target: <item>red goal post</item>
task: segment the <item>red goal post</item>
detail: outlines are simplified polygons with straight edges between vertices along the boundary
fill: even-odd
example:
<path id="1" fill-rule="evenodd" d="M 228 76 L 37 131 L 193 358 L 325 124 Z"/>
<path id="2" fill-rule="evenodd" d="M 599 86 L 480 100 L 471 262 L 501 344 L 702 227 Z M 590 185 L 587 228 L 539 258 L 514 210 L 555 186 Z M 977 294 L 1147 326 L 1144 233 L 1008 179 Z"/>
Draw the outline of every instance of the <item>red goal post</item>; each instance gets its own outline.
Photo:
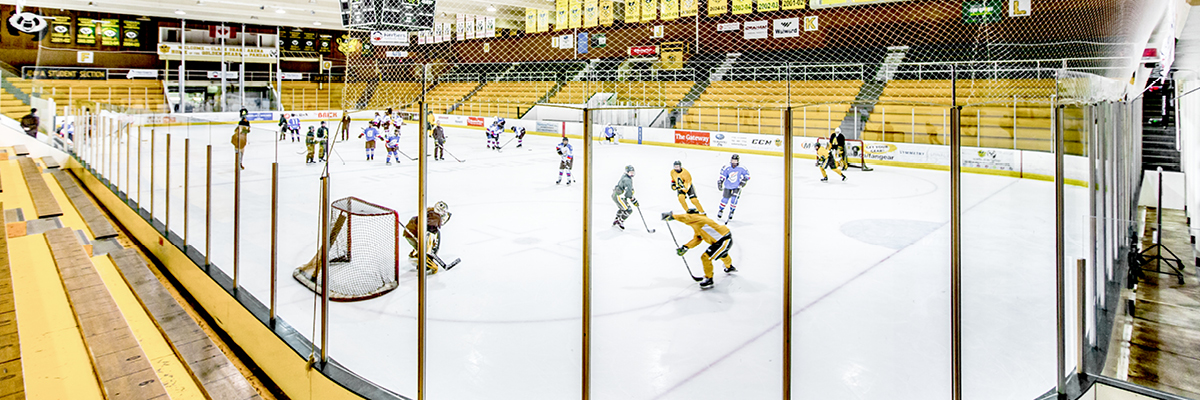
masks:
<path id="1" fill-rule="evenodd" d="M 868 166 L 866 154 L 867 146 L 862 140 L 854 139 L 846 139 L 845 144 L 846 148 L 845 153 L 846 162 L 849 167 L 858 168 L 864 171 L 872 171 L 873 169 Z M 817 144 L 824 145 L 829 142 L 828 138 L 817 138 Z"/>

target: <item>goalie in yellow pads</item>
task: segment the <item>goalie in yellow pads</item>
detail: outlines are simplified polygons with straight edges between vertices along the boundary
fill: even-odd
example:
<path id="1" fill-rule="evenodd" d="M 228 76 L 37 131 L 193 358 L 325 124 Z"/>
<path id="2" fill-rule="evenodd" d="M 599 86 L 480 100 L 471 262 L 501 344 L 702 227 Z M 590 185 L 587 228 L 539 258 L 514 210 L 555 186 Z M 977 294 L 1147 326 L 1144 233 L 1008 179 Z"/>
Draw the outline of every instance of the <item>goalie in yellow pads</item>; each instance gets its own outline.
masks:
<path id="1" fill-rule="evenodd" d="M 661 218 L 665 221 L 675 220 L 684 223 L 693 229 L 693 239 L 680 247 L 676 251 L 678 255 L 682 256 L 690 249 L 702 243 L 710 244 L 701 257 L 704 270 L 705 279 L 699 283 L 700 287 L 705 289 L 713 287 L 713 260 L 719 260 L 725 265 L 724 272 L 729 273 L 738 271 L 733 265 L 729 252 L 733 242 L 731 231 L 728 227 L 720 224 L 702 214 L 673 214 L 664 211 Z"/>
<path id="2" fill-rule="evenodd" d="M 694 213 L 703 214 L 705 213 L 695 192 L 690 172 L 683 168 L 680 161 L 674 161 L 673 168 L 671 175 L 672 181 L 671 188 L 677 192 L 678 199 L 683 209 L 689 213 Z M 688 206 L 686 200 L 690 198 L 695 207 L 692 208 Z"/>
<path id="3" fill-rule="evenodd" d="M 449 263 L 442 261 L 437 254 L 440 247 L 440 231 L 444 224 L 448 222 L 452 214 L 448 210 L 448 205 L 442 201 L 438 201 L 434 207 L 430 207 L 426 211 L 427 226 L 425 230 L 425 242 L 427 253 L 425 265 L 428 273 L 435 274 L 441 269 L 450 270 L 461 260 L 457 259 Z M 409 255 L 410 260 L 415 261 L 417 257 L 418 216 L 413 216 L 405 226 L 404 236 L 413 249 Z"/>

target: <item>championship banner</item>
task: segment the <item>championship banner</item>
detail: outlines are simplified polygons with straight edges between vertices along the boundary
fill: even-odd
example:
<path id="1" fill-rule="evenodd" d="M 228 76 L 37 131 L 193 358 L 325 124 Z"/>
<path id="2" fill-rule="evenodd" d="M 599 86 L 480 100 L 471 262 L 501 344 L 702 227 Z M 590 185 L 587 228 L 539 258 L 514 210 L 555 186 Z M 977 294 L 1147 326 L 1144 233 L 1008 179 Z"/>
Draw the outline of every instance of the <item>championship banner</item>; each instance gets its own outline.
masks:
<path id="1" fill-rule="evenodd" d="M 781 8 L 784 10 L 790 10 L 805 9 L 805 0 L 781 0 Z"/>
<path id="2" fill-rule="evenodd" d="M 570 0 L 569 2 L 568 27 L 573 29 L 582 27 L 582 5 L 581 0 Z"/>
<path id="3" fill-rule="evenodd" d="M 661 5 L 661 17 L 663 21 L 671 21 L 679 18 L 679 4 L 678 0 L 662 0 Z"/>
<path id="4" fill-rule="evenodd" d="M 76 33 L 76 44 L 81 45 L 93 45 L 96 43 L 95 36 L 96 31 L 95 20 L 88 18 L 78 18 Z"/>
<path id="5" fill-rule="evenodd" d="M 476 39 L 476 16 L 472 15 L 466 15 L 464 22 L 465 37 L 467 40 Z"/>
<path id="6" fill-rule="evenodd" d="M 484 23 L 485 23 L 484 29 L 485 37 L 495 37 L 496 27 L 496 21 L 494 17 L 485 17 Z"/>
<path id="7" fill-rule="evenodd" d="M 478 39 L 484 38 L 486 35 L 486 18 L 481 16 L 475 15 L 475 38 Z"/>
<path id="8" fill-rule="evenodd" d="M 640 7 L 641 0 L 625 0 L 624 17 L 624 23 L 635 23 L 640 22 Z"/>
<path id="9" fill-rule="evenodd" d="M 778 0 L 758 0 L 757 11 L 760 12 L 778 11 L 780 5 Z"/>
<path id="10" fill-rule="evenodd" d="M 461 14 L 457 14 L 456 19 L 455 27 L 456 35 L 456 40 L 461 41 L 466 39 L 466 28 L 465 15 Z"/>
<path id="11" fill-rule="evenodd" d="M 120 29 L 119 20 L 113 19 L 106 19 L 104 20 L 100 20 L 98 32 L 100 36 L 102 45 L 107 46 L 120 46 L 121 44 Z"/>
<path id="12" fill-rule="evenodd" d="M 657 0 L 643 0 L 641 6 L 641 22 L 653 21 L 657 18 L 658 4 Z"/>
<path id="13" fill-rule="evenodd" d="M 551 11 L 547 10 L 538 10 L 537 23 L 537 32 L 548 32 L 551 16 Z"/>
<path id="14" fill-rule="evenodd" d="M 587 28 L 596 27 L 598 24 L 598 0 L 584 0 L 583 5 L 584 9 L 583 22 L 583 27 Z"/>
<path id="15" fill-rule="evenodd" d="M 614 21 L 614 2 L 611 0 L 599 0 L 599 23 L 603 26 L 611 26 Z"/>
<path id="16" fill-rule="evenodd" d="M 316 52 L 318 43 L 317 40 L 317 34 L 314 32 L 309 32 L 305 31 L 307 32 L 303 32 L 302 51 L 309 52 Z"/>
<path id="17" fill-rule="evenodd" d="M 50 42 L 57 44 L 71 44 L 72 42 L 71 17 L 69 16 L 55 16 L 50 23 Z"/>
<path id="18" fill-rule="evenodd" d="M 533 33 L 537 31 L 538 23 L 538 10 L 531 8 L 525 8 L 525 33 Z"/>
<path id="19" fill-rule="evenodd" d="M 728 12 L 728 5 L 727 0 L 709 0 L 707 3 L 707 16 L 712 17 L 722 15 Z"/>
<path id="20" fill-rule="evenodd" d="M 124 20 L 123 23 L 123 28 L 122 47 L 141 47 L 140 38 L 140 21 L 136 21 Z"/>
<path id="21" fill-rule="evenodd" d="M 319 41 L 320 45 L 319 46 L 319 52 L 325 54 L 332 54 L 332 41 L 330 37 L 326 36 L 322 36 Z"/>
<path id="22" fill-rule="evenodd" d="M 737 15 L 748 14 L 752 12 L 753 6 L 753 0 L 732 0 L 732 14 Z"/>
<path id="23" fill-rule="evenodd" d="M 697 0 L 680 0 L 680 17 L 693 17 L 697 15 L 698 8 L 697 5 Z"/>
<path id="24" fill-rule="evenodd" d="M 569 22 L 569 0 L 556 0 L 556 13 L 554 21 L 555 26 L 555 30 L 563 30 L 568 28 Z"/>

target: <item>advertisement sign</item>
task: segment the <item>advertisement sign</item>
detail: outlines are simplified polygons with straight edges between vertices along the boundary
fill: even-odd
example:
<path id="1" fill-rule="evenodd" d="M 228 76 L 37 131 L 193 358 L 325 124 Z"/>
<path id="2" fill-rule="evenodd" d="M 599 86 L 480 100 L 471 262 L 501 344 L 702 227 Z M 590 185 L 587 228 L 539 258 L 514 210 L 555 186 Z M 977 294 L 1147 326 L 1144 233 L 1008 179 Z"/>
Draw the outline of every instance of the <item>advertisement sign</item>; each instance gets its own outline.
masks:
<path id="1" fill-rule="evenodd" d="M 123 47 L 141 47 L 140 36 L 141 26 L 140 28 L 141 21 L 136 21 L 127 20 L 123 21 L 123 35 L 121 41 Z"/>
<path id="2" fill-rule="evenodd" d="M 732 22 L 728 23 L 721 23 L 717 25 L 717 32 L 728 32 L 739 31 L 741 28 L 740 22 Z"/>
<path id="3" fill-rule="evenodd" d="M 649 56 L 658 54 L 658 46 L 633 46 L 629 48 L 628 54 L 631 56 Z"/>
<path id="4" fill-rule="evenodd" d="M 251 112 L 247 114 L 247 119 L 250 121 L 274 121 L 272 112 Z"/>
<path id="5" fill-rule="evenodd" d="M 962 166 L 995 170 L 1014 171 L 1018 168 L 1015 157 L 1015 152 L 1001 149 L 967 148 L 962 148 Z"/>
<path id="6" fill-rule="evenodd" d="M 774 135 L 754 134 L 744 134 L 718 132 L 711 134 L 709 146 L 737 149 L 746 149 L 768 151 L 782 151 L 782 137 Z"/>
<path id="7" fill-rule="evenodd" d="M 283 79 L 286 80 L 302 80 L 303 78 L 303 74 L 301 73 L 288 73 L 286 72 L 281 74 Z"/>
<path id="8" fill-rule="evenodd" d="M 760 21 L 747 21 L 744 25 L 743 36 L 745 40 L 762 39 L 768 38 L 768 20 L 762 20 Z"/>
<path id="9" fill-rule="evenodd" d="M 113 19 L 106 19 L 104 20 L 99 20 L 99 28 L 98 32 L 100 36 L 102 45 L 107 46 L 121 46 L 121 40 L 119 20 Z"/>
<path id="10" fill-rule="evenodd" d="M 676 144 L 683 144 L 704 146 L 708 146 L 710 141 L 710 134 L 706 132 L 691 131 L 675 130 L 674 138 Z"/>
<path id="11" fill-rule="evenodd" d="M 799 18 L 788 18 L 786 19 L 779 19 L 773 20 L 773 37 L 778 38 L 799 37 Z"/>
<path id="12" fill-rule="evenodd" d="M 375 46 L 398 46 L 405 47 L 409 46 L 409 36 L 408 32 L 400 31 L 372 31 L 369 36 L 371 44 Z"/>
<path id="13" fill-rule="evenodd" d="M 142 69 L 130 69 L 126 75 L 126 79 L 145 78 L 158 79 L 158 70 Z"/>
<path id="14" fill-rule="evenodd" d="M 70 44 L 73 42 L 72 37 L 71 20 L 72 18 L 68 16 L 55 16 L 50 22 L 50 42 L 57 44 Z"/>
<path id="15" fill-rule="evenodd" d="M 576 49 L 578 54 L 587 54 L 589 49 L 588 48 L 589 43 L 588 38 L 588 33 L 584 32 L 579 32 L 576 42 Z"/>
<path id="16" fill-rule="evenodd" d="M 558 123 L 538 121 L 536 124 L 534 131 L 538 132 L 551 133 L 556 133 L 560 134 L 562 133 L 560 128 L 562 124 Z"/>
<path id="17" fill-rule="evenodd" d="M 598 33 L 593 35 L 592 36 L 592 43 L 591 47 L 596 48 L 602 48 L 606 47 L 607 42 L 605 33 Z"/>
<path id="18" fill-rule="evenodd" d="M 470 126 L 479 127 L 483 127 L 484 125 L 484 119 L 481 117 L 468 117 L 467 120 L 467 125 Z"/>
<path id="19" fill-rule="evenodd" d="M 23 70 L 25 79 L 51 79 L 74 80 L 107 80 L 107 70 L 103 69 L 77 69 L 55 68 L 40 68 L 28 69 Z"/>
<path id="20" fill-rule="evenodd" d="M 1001 13 L 1003 7 L 1000 0 L 964 0 L 962 4 L 963 9 L 962 14 L 963 23 L 969 23 L 973 24 L 982 23 L 991 23 L 998 22 L 1001 18 Z"/>
<path id="21" fill-rule="evenodd" d="M 386 57 L 395 58 L 404 58 L 408 57 L 409 53 L 406 51 L 386 51 L 385 54 Z"/>
<path id="22" fill-rule="evenodd" d="M 207 71 L 207 75 L 208 79 L 216 80 L 217 79 L 221 79 L 221 71 Z M 238 79 L 238 71 L 225 71 L 225 79 Z"/>

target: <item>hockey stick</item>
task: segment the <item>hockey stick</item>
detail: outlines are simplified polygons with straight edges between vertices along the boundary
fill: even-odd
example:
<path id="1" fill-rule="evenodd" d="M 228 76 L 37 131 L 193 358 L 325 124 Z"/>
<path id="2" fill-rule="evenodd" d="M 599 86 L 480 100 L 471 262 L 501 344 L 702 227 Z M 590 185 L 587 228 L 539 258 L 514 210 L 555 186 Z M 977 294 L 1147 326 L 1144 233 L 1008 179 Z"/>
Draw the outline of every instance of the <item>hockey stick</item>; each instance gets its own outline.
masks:
<path id="1" fill-rule="evenodd" d="M 402 151 L 397 148 L 397 152 L 400 154 L 405 156 L 405 157 L 410 159 L 410 161 L 416 161 L 417 159 L 418 158 L 411 157 Z"/>
<path id="2" fill-rule="evenodd" d="M 445 154 L 449 154 L 453 158 L 459 162 L 464 162 L 466 161 L 455 156 L 444 147 L 443 146 L 442 150 Z"/>
<path id="3" fill-rule="evenodd" d="M 501 145 L 500 150 L 502 150 L 509 144 L 514 140 L 516 139 L 515 135 L 513 138 L 509 138 L 511 139 L 503 144 L 505 145 Z"/>
<path id="4" fill-rule="evenodd" d="M 697 282 L 698 282 L 704 279 L 693 275 L 687 262 L 685 257 L 681 254 L 680 256 L 684 263 L 689 275 Z M 664 221 L 667 225 L 673 241 L 675 244 L 676 248 L 679 248 L 679 245 L 675 237 L 668 221 Z"/>
<path id="5" fill-rule="evenodd" d="M 637 208 L 639 215 L 646 229 L 649 233 L 654 233 L 657 231 L 654 229 L 649 228 L 640 209 L 640 206 L 635 206 L 635 208 Z"/>

